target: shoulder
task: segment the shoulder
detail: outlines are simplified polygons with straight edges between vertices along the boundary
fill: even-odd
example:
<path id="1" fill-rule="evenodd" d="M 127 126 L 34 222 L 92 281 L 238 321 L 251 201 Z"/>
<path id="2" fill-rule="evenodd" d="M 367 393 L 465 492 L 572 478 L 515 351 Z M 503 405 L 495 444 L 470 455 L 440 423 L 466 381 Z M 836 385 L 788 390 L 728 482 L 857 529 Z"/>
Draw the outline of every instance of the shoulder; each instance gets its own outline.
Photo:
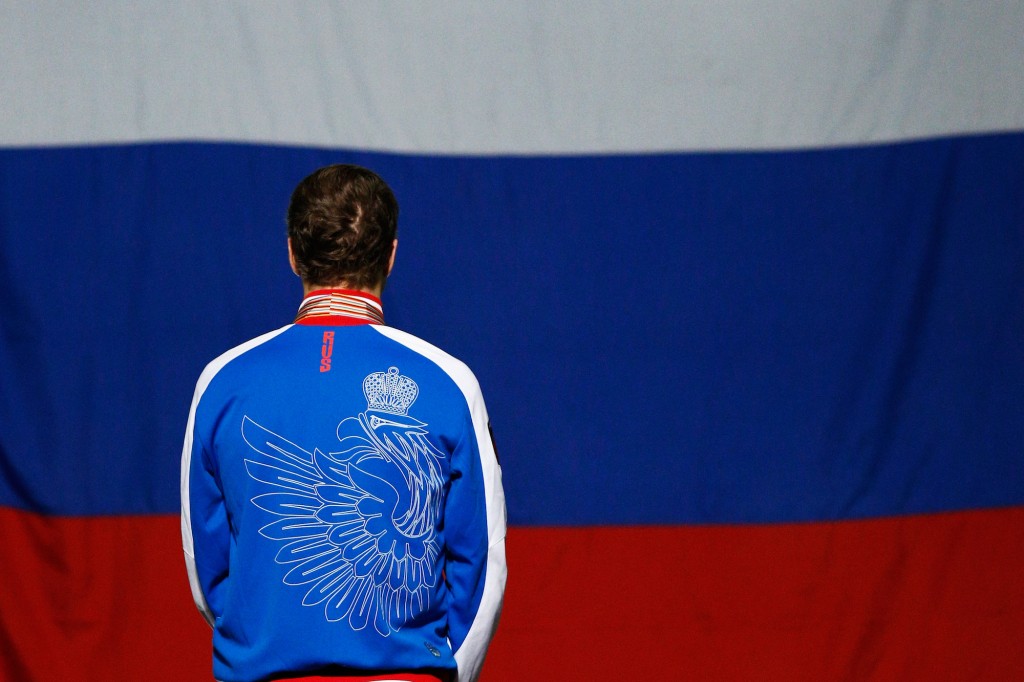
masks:
<path id="1" fill-rule="evenodd" d="M 480 393 L 479 384 L 471 369 L 462 361 L 434 345 L 409 333 L 394 328 L 381 325 L 372 325 L 373 329 L 391 340 L 428 360 L 439 368 L 455 383 L 466 397 L 470 399 Z"/>
<path id="2" fill-rule="evenodd" d="M 201 374 L 197 382 L 195 394 L 196 400 L 202 395 L 218 375 L 235 360 L 260 347 L 288 330 L 295 325 L 289 324 L 249 340 L 226 351 L 208 363 Z"/>

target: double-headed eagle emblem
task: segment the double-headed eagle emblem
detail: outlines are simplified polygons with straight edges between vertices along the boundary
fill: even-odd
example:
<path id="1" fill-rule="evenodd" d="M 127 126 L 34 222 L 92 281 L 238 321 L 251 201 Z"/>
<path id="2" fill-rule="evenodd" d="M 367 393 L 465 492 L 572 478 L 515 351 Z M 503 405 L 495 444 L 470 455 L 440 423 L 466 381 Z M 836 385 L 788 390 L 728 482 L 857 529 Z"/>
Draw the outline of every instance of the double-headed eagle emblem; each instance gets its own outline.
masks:
<path id="1" fill-rule="evenodd" d="M 324 453 L 317 447 L 311 452 L 261 426 L 247 416 L 242 419 L 242 436 L 254 452 L 244 461 L 249 475 L 268 489 L 251 499 L 254 505 L 278 518 L 259 529 L 262 536 L 281 544 L 275 562 L 288 569 L 282 578 L 285 585 L 305 587 L 303 606 L 322 606 L 327 621 L 347 621 L 355 631 L 372 625 L 381 636 L 388 636 L 428 608 L 431 594 L 439 578 L 436 568 L 440 547 L 435 531 L 441 510 L 443 482 L 440 461 L 445 455 L 428 441 L 427 425 L 407 415 L 419 393 L 418 385 L 395 367 L 368 375 L 362 383 L 368 410 L 342 420 L 336 429 L 341 449 Z"/>

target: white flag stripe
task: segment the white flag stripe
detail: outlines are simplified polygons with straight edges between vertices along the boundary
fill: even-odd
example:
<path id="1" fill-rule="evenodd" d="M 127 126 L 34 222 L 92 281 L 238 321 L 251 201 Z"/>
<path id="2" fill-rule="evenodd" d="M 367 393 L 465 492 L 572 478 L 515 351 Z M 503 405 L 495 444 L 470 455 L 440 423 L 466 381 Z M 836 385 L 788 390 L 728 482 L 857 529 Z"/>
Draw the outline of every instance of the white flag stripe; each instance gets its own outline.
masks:
<path id="1" fill-rule="evenodd" d="M 801 0 L 767 3 L 740 0 L 670 3 L 356 3 L 50 2 L 0 4 L 0 147 L 183 140 L 239 141 L 442 154 L 635 153 L 669 151 L 819 147 L 1024 129 L 1024 3 Z"/>

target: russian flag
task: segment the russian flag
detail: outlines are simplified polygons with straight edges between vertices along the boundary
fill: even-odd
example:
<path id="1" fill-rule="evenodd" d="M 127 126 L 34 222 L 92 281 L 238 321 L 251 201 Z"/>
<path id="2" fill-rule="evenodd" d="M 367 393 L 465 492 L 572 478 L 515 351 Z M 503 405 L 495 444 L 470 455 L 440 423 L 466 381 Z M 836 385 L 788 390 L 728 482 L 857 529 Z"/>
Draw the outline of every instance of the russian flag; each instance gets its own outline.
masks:
<path id="1" fill-rule="evenodd" d="M 302 292 L 285 258 L 284 210 L 293 185 L 316 167 L 337 161 L 369 166 L 389 181 L 401 204 L 398 262 L 383 299 L 386 319 L 467 361 L 484 387 L 502 462 L 509 510 L 509 584 L 502 622 L 483 673 L 484 680 L 1024 680 L 1024 70 L 1020 3 L 727 2 L 504 4 L 7 3 L 0 8 L 0 676 L 5 680 L 210 680 L 210 633 L 192 606 L 179 541 L 178 465 L 192 387 L 204 364 L 227 348 L 292 320 Z"/>

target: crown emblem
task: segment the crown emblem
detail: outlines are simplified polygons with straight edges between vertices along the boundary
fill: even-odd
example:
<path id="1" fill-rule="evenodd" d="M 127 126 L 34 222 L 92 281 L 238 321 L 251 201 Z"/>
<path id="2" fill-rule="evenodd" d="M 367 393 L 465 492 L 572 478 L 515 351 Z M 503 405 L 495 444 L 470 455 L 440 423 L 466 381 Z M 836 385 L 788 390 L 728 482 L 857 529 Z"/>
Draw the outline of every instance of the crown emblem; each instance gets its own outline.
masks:
<path id="1" fill-rule="evenodd" d="M 409 408 L 417 398 L 419 390 L 417 384 L 412 379 L 399 374 L 398 367 L 391 367 L 385 372 L 376 372 L 369 375 L 363 380 L 363 390 L 367 403 L 368 409 L 381 411 L 406 416 Z"/>

